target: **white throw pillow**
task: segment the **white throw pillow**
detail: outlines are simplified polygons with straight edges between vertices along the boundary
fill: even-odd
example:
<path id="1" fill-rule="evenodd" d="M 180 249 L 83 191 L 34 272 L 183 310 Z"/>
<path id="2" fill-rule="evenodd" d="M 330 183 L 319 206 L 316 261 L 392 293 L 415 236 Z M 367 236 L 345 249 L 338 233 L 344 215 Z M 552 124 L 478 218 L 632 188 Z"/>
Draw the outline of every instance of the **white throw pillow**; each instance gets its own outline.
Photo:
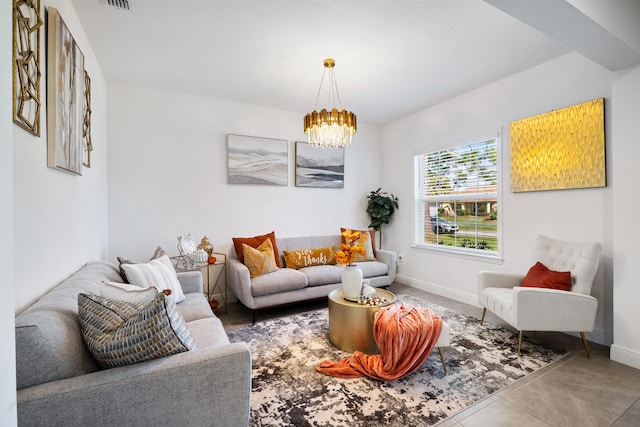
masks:
<path id="1" fill-rule="evenodd" d="M 167 289 L 171 290 L 170 298 L 173 298 L 175 303 L 179 303 L 185 299 L 184 293 L 178 280 L 176 272 L 168 256 L 164 255 L 156 259 L 152 260 L 147 263 L 133 264 L 121 264 L 121 267 L 124 271 L 130 284 L 145 288 L 154 287 L 161 291 Z"/>
<path id="2" fill-rule="evenodd" d="M 117 282 L 103 282 L 100 288 L 100 293 L 102 297 L 110 299 L 146 305 L 152 301 L 159 290 L 152 288 L 144 288 L 139 286 Z"/>

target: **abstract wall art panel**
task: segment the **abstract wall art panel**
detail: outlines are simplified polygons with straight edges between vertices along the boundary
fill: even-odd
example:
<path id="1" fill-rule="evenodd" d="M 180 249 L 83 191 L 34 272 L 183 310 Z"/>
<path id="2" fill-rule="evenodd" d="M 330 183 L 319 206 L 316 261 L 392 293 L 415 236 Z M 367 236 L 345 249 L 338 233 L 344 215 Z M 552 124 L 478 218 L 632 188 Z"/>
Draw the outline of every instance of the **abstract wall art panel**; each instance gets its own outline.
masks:
<path id="1" fill-rule="evenodd" d="M 513 122 L 510 123 L 511 179 L 511 192 L 518 192 L 601 187 L 606 186 L 604 119 L 604 99 L 600 98 L 580 104 Z"/>
<path id="2" fill-rule="evenodd" d="M 81 175 L 84 148 L 83 133 L 85 114 L 85 85 L 84 56 L 72 36 L 56 9 L 49 7 L 47 11 L 47 32 L 48 36 L 47 49 L 47 126 L 48 166 L 60 170 L 74 174 Z"/>
<path id="3" fill-rule="evenodd" d="M 288 185 L 288 141 L 277 139 L 253 137 L 237 135 L 228 135 L 227 142 L 228 174 L 228 184 L 246 184 L 279 185 L 284 186 Z"/>
<path id="4" fill-rule="evenodd" d="M 296 142 L 296 176 L 295 185 L 299 187 L 344 188 L 344 148 L 318 148 L 304 142 Z"/>

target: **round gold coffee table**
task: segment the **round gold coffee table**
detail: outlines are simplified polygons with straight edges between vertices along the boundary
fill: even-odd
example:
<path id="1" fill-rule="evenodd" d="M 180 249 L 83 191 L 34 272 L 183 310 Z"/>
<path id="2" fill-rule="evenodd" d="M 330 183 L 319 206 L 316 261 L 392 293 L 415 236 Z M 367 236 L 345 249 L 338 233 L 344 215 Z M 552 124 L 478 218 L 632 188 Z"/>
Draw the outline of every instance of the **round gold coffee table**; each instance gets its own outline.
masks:
<path id="1" fill-rule="evenodd" d="M 373 329 L 375 313 L 379 311 L 381 307 L 394 303 L 396 298 L 392 292 L 382 289 L 376 288 L 375 296 L 386 298 L 389 302 L 382 306 L 370 306 L 350 301 L 344 299 L 342 289 L 336 289 L 329 293 L 328 298 L 329 322 L 329 341 L 336 347 L 346 352 L 352 353 L 358 351 L 369 354 L 375 354 L 380 352 L 373 336 Z"/>

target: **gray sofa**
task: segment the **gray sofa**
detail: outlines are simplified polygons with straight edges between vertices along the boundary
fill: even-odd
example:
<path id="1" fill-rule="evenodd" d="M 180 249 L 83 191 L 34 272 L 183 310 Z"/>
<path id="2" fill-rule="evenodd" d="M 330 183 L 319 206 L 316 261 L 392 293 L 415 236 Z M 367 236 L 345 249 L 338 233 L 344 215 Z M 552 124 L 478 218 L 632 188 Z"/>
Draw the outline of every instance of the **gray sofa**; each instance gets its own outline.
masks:
<path id="1" fill-rule="evenodd" d="M 228 258 L 227 267 L 227 286 L 239 300 L 247 307 L 254 310 L 254 321 L 257 310 L 285 305 L 301 301 L 324 298 L 333 290 L 341 287 L 341 276 L 343 267 L 338 265 L 322 265 L 302 268 L 297 270 L 285 268 L 251 279 L 249 269 L 239 260 L 232 245 Z M 370 285 L 374 287 L 382 287 L 390 285 L 394 280 L 396 272 L 397 254 L 393 251 L 377 249 L 376 254 L 376 261 L 356 262 L 363 272 L 363 277 L 370 280 Z M 285 265 L 282 253 L 286 250 L 295 250 L 328 247 L 339 247 L 343 238 L 339 235 L 277 238 L 276 242 L 281 259 L 281 265 Z"/>
<path id="2" fill-rule="evenodd" d="M 230 343 L 220 320 L 213 314 L 203 293 L 203 281 L 200 272 L 177 273 L 186 298 L 176 306 L 184 318 L 197 346 L 194 350 L 118 368 L 100 369 L 86 348 L 80 330 L 78 317 L 77 296 L 80 292 L 99 294 L 99 284 L 104 281 L 122 281 L 117 267 L 109 262 L 98 261 L 89 263 L 53 289 L 16 317 L 17 409 L 19 426 L 98 426 L 187 425 L 246 426 L 249 418 L 251 383 L 251 355 L 246 343 Z"/>

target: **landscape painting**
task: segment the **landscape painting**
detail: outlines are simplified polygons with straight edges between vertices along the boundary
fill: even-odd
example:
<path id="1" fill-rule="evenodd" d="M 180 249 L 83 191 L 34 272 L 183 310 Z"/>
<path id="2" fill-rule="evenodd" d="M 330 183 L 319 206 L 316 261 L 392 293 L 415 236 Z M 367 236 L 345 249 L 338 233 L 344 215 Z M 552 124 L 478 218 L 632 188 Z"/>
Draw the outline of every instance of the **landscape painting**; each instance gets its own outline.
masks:
<path id="1" fill-rule="evenodd" d="M 344 148 L 317 148 L 303 142 L 296 142 L 296 181 L 295 185 L 299 187 L 344 188 Z"/>
<path id="2" fill-rule="evenodd" d="M 228 135 L 227 146 L 228 168 L 228 184 L 237 184 L 279 185 L 284 186 L 288 185 L 288 141 L 277 139 L 253 137 L 237 135 Z"/>

